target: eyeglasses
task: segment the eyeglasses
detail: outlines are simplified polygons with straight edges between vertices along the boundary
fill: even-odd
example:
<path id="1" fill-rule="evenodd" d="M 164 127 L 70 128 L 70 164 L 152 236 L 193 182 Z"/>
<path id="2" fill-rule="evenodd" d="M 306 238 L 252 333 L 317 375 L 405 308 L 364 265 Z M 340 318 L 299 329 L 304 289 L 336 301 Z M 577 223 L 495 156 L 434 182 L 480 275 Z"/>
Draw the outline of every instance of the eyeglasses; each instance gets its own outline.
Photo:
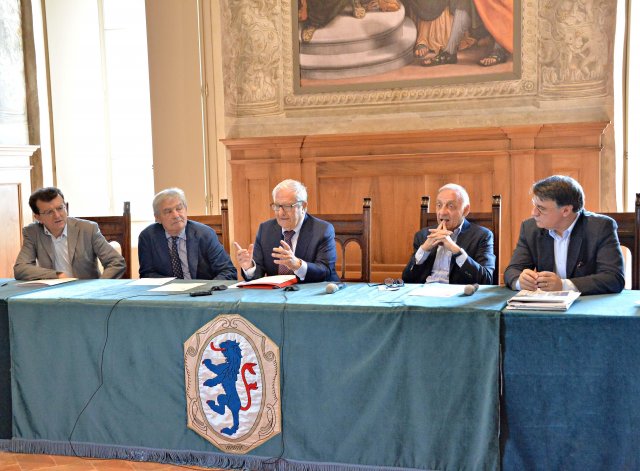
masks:
<path id="1" fill-rule="evenodd" d="M 384 283 L 371 283 L 367 285 L 371 287 L 376 286 L 383 286 L 383 285 L 387 288 L 397 288 L 402 287 L 404 286 L 404 282 L 401 278 L 396 279 L 392 278 L 387 278 L 382 282 Z"/>
<path id="2" fill-rule="evenodd" d="M 282 209 L 286 212 L 290 212 L 296 207 L 300 205 L 301 205 L 302 201 L 298 201 L 296 202 L 288 205 L 284 205 L 273 203 L 270 205 L 271 209 L 275 212 L 277 212 L 281 209 Z"/>
<path id="3" fill-rule="evenodd" d="M 56 213 L 62 213 L 66 212 L 66 205 L 63 204 L 55 208 L 44 211 L 40 213 L 40 215 L 46 217 L 50 217 L 52 216 Z"/>
<path id="4" fill-rule="evenodd" d="M 226 285 L 215 285 L 210 288 L 210 291 L 223 291 L 228 289 L 228 286 Z"/>

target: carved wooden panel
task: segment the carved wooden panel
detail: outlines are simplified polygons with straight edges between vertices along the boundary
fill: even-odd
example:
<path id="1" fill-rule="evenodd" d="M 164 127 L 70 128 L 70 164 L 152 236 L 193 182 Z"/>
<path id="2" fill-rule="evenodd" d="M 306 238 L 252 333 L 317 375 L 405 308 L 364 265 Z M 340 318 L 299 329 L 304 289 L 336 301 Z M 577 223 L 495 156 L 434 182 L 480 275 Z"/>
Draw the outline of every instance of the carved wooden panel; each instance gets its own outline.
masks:
<path id="1" fill-rule="evenodd" d="M 372 279 L 378 280 L 388 276 L 399 277 L 412 252 L 413 235 L 419 228 L 420 201 L 423 195 L 435 197 L 439 187 L 448 182 L 460 183 L 468 190 L 473 211 L 491 211 L 492 194 L 502 194 L 501 274 L 508 263 L 517 240 L 520 223 L 529 216 L 531 206 L 529 190 L 533 182 L 550 174 L 561 173 L 576 177 L 585 187 L 589 209 L 597 211 L 600 207 L 600 171 L 601 135 L 608 123 L 575 123 L 558 125 L 537 125 L 506 128 L 487 128 L 396 133 L 352 134 L 231 139 L 224 140 L 231 153 L 233 189 L 233 221 L 236 239 L 247 244 L 253 240 L 259 223 L 273 216 L 268 209 L 272 187 L 284 178 L 300 179 L 309 189 L 309 213 L 360 213 L 363 197 L 372 197 Z"/>
<path id="2" fill-rule="evenodd" d="M 0 278 L 13 278 L 13 266 L 21 246 L 21 230 L 23 226 L 22 221 L 20 197 L 20 188 L 18 184 L 0 184 L 0 201 L 2 201 L 3 223 L 0 227 L 0 241 L 2 241 L 0 253 Z"/>

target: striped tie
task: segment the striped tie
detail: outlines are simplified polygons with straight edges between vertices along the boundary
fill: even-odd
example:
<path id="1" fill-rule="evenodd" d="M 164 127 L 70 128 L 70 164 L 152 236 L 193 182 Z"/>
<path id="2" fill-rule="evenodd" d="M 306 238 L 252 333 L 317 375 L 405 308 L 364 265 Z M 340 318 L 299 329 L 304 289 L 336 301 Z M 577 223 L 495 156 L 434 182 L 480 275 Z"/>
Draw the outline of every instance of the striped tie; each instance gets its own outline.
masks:
<path id="1" fill-rule="evenodd" d="M 292 230 L 288 231 L 284 231 L 284 240 L 292 249 L 292 240 L 293 236 L 296 232 Z M 281 275 L 290 275 L 294 273 L 291 269 L 284 265 L 278 265 L 278 274 Z"/>

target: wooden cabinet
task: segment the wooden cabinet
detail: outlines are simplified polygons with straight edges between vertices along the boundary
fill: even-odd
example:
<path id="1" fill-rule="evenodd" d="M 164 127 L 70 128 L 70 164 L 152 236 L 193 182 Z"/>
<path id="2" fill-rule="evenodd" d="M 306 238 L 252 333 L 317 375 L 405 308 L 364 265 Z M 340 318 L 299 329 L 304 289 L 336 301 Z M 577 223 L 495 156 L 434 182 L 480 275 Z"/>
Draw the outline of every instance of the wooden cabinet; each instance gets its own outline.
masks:
<path id="1" fill-rule="evenodd" d="M 0 278 L 13 278 L 13 266 L 22 242 L 21 230 L 23 226 L 31 221 L 31 211 L 28 205 L 28 199 L 31 193 L 31 180 L 30 175 L 31 169 L 30 158 L 37 148 L 36 146 L 0 146 L 0 206 L 4 221 L 0 225 Z"/>

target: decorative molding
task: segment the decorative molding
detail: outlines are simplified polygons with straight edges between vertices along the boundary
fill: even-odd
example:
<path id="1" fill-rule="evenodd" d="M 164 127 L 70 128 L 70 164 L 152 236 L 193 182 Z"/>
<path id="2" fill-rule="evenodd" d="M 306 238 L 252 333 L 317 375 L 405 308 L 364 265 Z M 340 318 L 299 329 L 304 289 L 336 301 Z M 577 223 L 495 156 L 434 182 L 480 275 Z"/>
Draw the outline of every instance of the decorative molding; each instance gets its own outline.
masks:
<path id="1" fill-rule="evenodd" d="M 223 69 L 226 113 L 231 116 L 251 116 L 278 113 L 282 111 L 281 68 L 281 50 L 282 20 L 278 0 L 262 0 L 238 1 L 226 0 L 221 3 L 222 36 L 224 40 L 223 57 Z"/>
<path id="2" fill-rule="evenodd" d="M 540 66 L 540 86 L 541 96 L 554 97 L 581 97 L 604 96 L 610 93 L 608 79 L 612 73 L 616 4 L 609 0 L 592 0 L 569 2 L 561 0 L 541 0 L 538 28 L 540 45 L 538 59 Z"/>

